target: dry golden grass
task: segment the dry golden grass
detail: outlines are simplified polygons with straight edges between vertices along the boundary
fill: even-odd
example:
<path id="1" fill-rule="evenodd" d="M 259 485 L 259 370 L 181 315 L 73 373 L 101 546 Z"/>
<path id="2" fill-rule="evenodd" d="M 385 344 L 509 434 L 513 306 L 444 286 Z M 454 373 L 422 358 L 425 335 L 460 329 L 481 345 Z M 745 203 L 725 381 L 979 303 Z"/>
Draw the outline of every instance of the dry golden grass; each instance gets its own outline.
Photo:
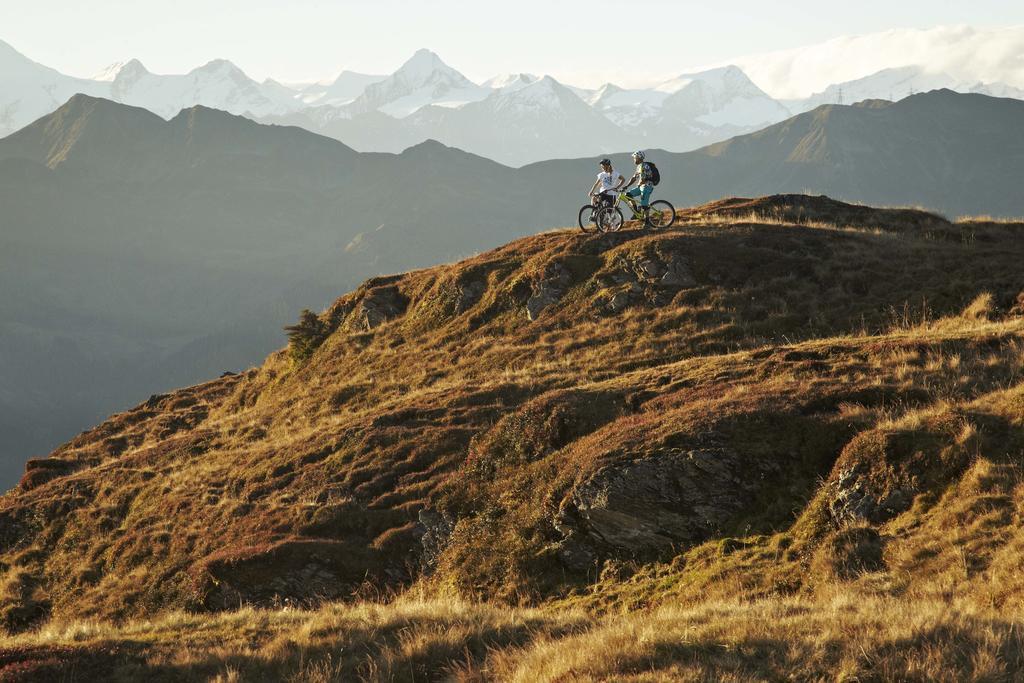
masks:
<path id="1" fill-rule="evenodd" d="M 320 315 L 326 333 L 300 363 L 280 351 L 255 370 L 155 398 L 104 423 L 31 466 L 20 488 L 0 498 L 0 615 L 10 636 L 0 643 L 0 672 L 40 676 L 77 671 L 125 679 L 441 680 L 621 680 L 908 679 L 1011 678 L 1019 659 L 1017 623 L 1024 599 L 1021 475 L 1024 453 L 1024 250 L 1011 224 L 955 223 L 913 210 L 877 210 L 812 198 L 721 201 L 681 213 L 678 228 L 592 237 L 562 231 L 538 235 L 459 263 L 371 281 Z M 771 463 L 730 516 L 695 539 L 641 555 L 606 548 L 586 570 L 569 569 L 557 552 L 563 537 L 553 520 L 583 481 L 632 457 L 701 448 L 708 441 L 750 464 Z M 455 519 L 452 536 L 422 573 L 419 512 L 429 507 Z M 897 503 L 847 519 L 841 501 L 851 471 L 867 495 Z M 526 308 L 544 287 L 556 287 L 551 304 L 530 321 Z M 663 284 L 659 273 L 671 265 L 676 283 Z M 387 605 L 364 600 L 397 594 Z"/>
<path id="2" fill-rule="evenodd" d="M 5 652 L 20 654 L 20 670 L 8 671 L 18 680 L 52 680 L 60 676 L 74 680 L 233 681 L 283 680 L 316 683 L 359 681 L 623 681 L 910 680 L 914 681 L 1013 680 L 1024 665 L 1021 612 L 998 611 L 961 599 L 951 601 L 881 597 L 843 586 L 812 597 L 769 598 L 753 601 L 705 601 L 694 607 L 669 606 L 591 618 L 581 613 L 503 608 L 439 601 L 403 601 L 390 605 L 329 605 L 314 611 L 245 609 L 222 615 L 173 615 L 117 628 L 88 622 L 47 628 L 4 642 Z"/>

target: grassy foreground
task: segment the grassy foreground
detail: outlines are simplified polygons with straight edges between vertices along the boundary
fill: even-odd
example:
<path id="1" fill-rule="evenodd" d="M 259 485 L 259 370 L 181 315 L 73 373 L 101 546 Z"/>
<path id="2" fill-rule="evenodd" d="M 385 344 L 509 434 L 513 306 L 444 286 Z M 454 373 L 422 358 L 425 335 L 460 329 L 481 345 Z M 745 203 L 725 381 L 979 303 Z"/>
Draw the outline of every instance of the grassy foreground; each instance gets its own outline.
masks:
<path id="1" fill-rule="evenodd" d="M 315 609 L 249 607 L 213 614 L 177 612 L 119 623 L 89 619 L 53 620 L 32 630 L 0 639 L 0 680 L 335 681 L 523 681 L 829 680 L 1018 681 L 1024 668 L 1024 587 L 1020 567 L 1024 538 L 1019 532 L 1024 510 L 1024 474 L 1014 433 L 986 443 L 976 441 L 986 414 L 1002 414 L 1018 426 L 1023 414 L 1015 369 L 1000 388 L 958 405 L 953 397 L 890 417 L 889 430 L 910 434 L 935 429 L 936 419 L 951 411 L 974 421 L 956 425 L 956 439 L 972 451 L 964 471 L 934 499 L 919 499 L 911 509 L 877 526 L 854 522 L 824 537 L 802 538 L 802 528 L 813 522 L 814 500 L 789 529 L 775 533 L 709 541 L 661 562 L 606 564 L 601 576 L 585 587 L 530 608 L 465 601 L 443 581 L 426 579 L 392 600 L 325 604 Z M 960 316 L 895 330 L 872 338 L 844 337 L 847 345 L 893 343 L 888 365 L 899 362 L 908 381 L 954 384 L 961 367 L 1024 367 L 1024 320 L 990 321 L 973 309 Z M 999 353 L 930 360 L 917 372 L 905 346 L 946 347 L 980 339 L 1003 339 Z"/>
<path id="2" fill-rule="evenodd" d="M 966 603 L 864 596 L 852 590 L 814 598 L 778 598 L 749 602 L 713 602 L 694 607 L 667 606 L 629 614 L 588 617 L 583 612 L 503 608 L 449 601 L 401 601 L 391 604 L 329 605 L 314 611 L 245 609 L 213 616 L 177 614 L 116 628 L 95 623 L 56 624 L 5 642 L 6 680 L 341 681 L 505 680 L 509 681 L 816 680 L 918 680 L 922 681 L 1015 680 L 1024 665 L 1021 613 L 1010 614 Z"/>

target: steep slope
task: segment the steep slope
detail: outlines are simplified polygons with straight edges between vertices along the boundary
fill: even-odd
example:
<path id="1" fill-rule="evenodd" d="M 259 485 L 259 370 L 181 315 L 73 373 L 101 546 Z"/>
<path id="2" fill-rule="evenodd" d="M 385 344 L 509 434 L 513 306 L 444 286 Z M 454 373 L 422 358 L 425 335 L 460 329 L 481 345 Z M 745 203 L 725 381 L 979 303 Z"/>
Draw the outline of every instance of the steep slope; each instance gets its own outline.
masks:
<path id="1" fill-rule="evenodd" d="M 338 142 L 294 128 L 268 126 L 198 106 L 166 121 L 144 110 L 84 96 L 71 99 L 65 107 L 0 142 L 0 201 L 4 208 L 4 229 L 0 239 L 0 288 L 21 294 L 2 298 L 0 337 L 5 414 L 23 416 L 1 437 L 3 486 L 13 484 L 26 457 L 43 453 L 111 411 L 140 400 L 155 391 L 256 362 L 277 345 L 277 330 L 303 305 L 323 306 L 337 293 L 371 276 L 448 260 L 499 244 L 512 236 L 553 224 L 564 210 L 554 196 L 533 203 L 538 212 L 524 219 L 516 207 L 530 198 L 530 188 L 504 166 L 433 143 L 399 155 L 360 155 Z M 361 234 L 387 234 L 378 253 L 348 253 L 344 248 Z M 53 351 L 54 340 L 61 340 L 63 352 Z M 61 381 L 39 383 L 52 373 Z"/>
<path id="2" fill-rule="evenodd" d="M 362 584 L 399 587 L 430 571 L 433 583 L 467 595 L 513 600 L 564 597 L 591 584 L 608 561 L 651 563 L 737 535 L 739 547 L 763 548 L 776 532 L 790 535 L 787 562 L 746 584 L 752 592 L 774 576 L 796 588 L 821 539 L 848 517 L 879 525 L 909 510 L 918 496 L 939 496 L 968 469 L 975 442 L 961 435 L 966 420 L 985 435 L 979 451 L 995 458 L 998 444 L 1017 444 L 1017 426 L 1000 418 L 1019 382 L 1020 320 L 989 324 L 988 316 L 1015 314 L 1021 290 L 1019 224 L 949 223 L 922 211 L 876 211 L 820 198 L 785 197 L 715 203 L 683 214 L 677 230 L 586 238 L 573 231 L 541 234 L 459 263 L 370 281 L 332 304 L 289 352 L 275 353 L 258 369 L 155 397 L 29 465 L 20 487 L 0 501 L 3 561 L 27 588 L 8 604 L 7 625 L 13 629 L 48 615 L 139 615 L 174 607 L 204 609 L 347 597 Z M 728 588 L 707 582 L 698 554 L 682 580 L 708 594 Z M 912 331 L 912 323 L 944 316 L 960 321 Z M 914 449 L 943 454 L 934 463 Z"/>

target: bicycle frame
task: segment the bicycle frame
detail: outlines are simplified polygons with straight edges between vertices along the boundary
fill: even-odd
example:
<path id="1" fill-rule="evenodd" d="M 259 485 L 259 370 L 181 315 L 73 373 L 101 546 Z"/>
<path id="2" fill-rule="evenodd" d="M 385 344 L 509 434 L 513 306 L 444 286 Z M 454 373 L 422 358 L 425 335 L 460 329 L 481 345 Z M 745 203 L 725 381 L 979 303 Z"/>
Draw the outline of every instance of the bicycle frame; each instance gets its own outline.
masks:
<path id="1" fill-rule="evenodd" d="M 645 207 L 640 207 L 635 200 L 624 191 L 619 191 L 612 205 L 617 207 L 620 203 L 624 202 L 628 204 L 633 214 L 633 218 L 638 220 L 644 218 L 644 214 L 640 210 Z"/>

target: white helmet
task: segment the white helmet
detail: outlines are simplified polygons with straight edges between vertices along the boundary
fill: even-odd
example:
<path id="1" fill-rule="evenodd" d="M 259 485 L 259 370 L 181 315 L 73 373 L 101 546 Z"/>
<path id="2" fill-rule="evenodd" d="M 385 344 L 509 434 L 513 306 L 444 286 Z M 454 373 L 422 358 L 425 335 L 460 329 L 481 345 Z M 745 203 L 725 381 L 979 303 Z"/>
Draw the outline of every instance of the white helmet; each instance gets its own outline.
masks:
<path id="1" fill-rule="evenodd" d="M 641 162 L 645 160 L 645 155 L 643 151 L 635 151 L 631 156 Z"/>

